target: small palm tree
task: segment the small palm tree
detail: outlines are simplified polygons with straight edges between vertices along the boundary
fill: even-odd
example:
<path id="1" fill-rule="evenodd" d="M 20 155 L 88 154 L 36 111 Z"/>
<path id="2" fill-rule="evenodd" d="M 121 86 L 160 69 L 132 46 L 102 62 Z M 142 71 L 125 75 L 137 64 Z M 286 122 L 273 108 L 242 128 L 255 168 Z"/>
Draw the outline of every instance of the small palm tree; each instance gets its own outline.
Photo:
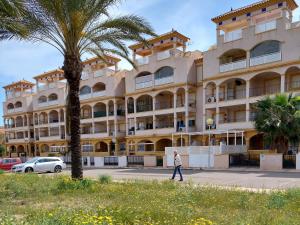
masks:
<path id="1" fill-rule="evenodd" d="M 300 140 L 300 119 L 299 115 L 300 105 L 300 96 L 294 96 L 291 94 L 279 94 L 274 97 L 268 97 L 256 103 L 255 108 L 256 112 L 255 125 L 256 130 L 264 134 L 265 139 L 272 149 L 277 149 L 277 152 L 284 153 L 288 152 L 288 147 L 289 143 L 294 144 L 298 144 Z"/>
<path id="2" fill-rule="evenodd" d="M 134 65 L 129 56 L 129 51 L 124 41 L 131 41 L 146 42 L 142 35 L 155 35 L 151 26 L 143 19 L 135 15 L 120 16 L 113 18 L 109 15 L 111 7 L 116 5 L 121 1 L 117 0 L 4 0 L 21 6 L 19 12 L 21 16 L 17 15 L 17 21 L 22 20 L 21 25 L 26 27 L 27 31 L 25 39 L 27 40 L 44 42 L 49 44 L 56 48 L 64 57 L 63 67 L 65 79 L 67 80 L 68 88 L 67 114 L 70 119 L 70 133 L 71 139 L 70 144 L 72 159 L 72 177 L 78 179 L 82 179 L 82 171 L 80 141 L 80 115 L 79 86 L 83 67 L 81 59 L 82 55 L 86 53 L 91 53 L 106 61 L 106 55 L 111 53 L 120 56 L 124 58 Z M 9 34 L 14 37 L 21 37 L 14 30 L 6 29 L 6 35 Z M 16 16 L 12 15 L 15 20 Z"/>

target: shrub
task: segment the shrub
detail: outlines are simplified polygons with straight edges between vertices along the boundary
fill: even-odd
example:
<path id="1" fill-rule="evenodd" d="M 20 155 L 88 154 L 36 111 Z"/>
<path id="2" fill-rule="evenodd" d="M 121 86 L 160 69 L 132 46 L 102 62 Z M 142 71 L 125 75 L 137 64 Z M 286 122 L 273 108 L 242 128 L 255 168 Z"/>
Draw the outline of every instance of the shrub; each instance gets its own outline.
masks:
<path id="1" fill-rule="evenodd" d="M 93 181 L 89 179 L 75 180 L 73 180 L 69 177 L 63 177 L 59 179 L 57 183 L 57 189 L 62 191 L 71 190 L 75 190 L 91 188 L 93 184 Z"/>
<path id="2" fill-rule="evenodd" d="M 4 170 L 1 170 L 0 168 L 0 175 L 3 174 L 4 174 Z"/>
<path id="3" fill-rule="evenodd" d="M 100 175 L 98 179 L 101 184 L 108 184 L 112 182 L 112 177 L 108 175 Z"/>

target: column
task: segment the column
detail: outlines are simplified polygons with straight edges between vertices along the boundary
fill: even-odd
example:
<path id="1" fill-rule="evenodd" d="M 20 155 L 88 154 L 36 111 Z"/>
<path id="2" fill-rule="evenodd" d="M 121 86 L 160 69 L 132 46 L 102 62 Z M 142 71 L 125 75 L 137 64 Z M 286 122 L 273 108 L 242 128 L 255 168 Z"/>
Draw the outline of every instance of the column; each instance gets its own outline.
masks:
<path id="1" fill-rule="evenodd" d="M 207 130 L 206 129 L 206 112 L 205 108 L 206 100 L 206 88 L 204 88 L 206 84 L 203 84 L 203 90 L 202 90 L 203 92 L 202 97 L 203 95 L 203 100 L 204 100 L 202 105 L 203 107 L 202 106 L 203 113 L 202 111 L 203 115 L 203 123 L 202 121 L 203 131 Z"/>
<path id="2" fill-rule="evenodd" d="M 59 137 L 61 140 L 61 127 L 60 122 L 61 124 L 61 112 L 62 111 L 58 110 L 58 115 L 59 129 Z"/>
<path id="3" fill-rule="evenodd" d="M 155 105 L 156 105 L 156 101 L 155 96 L 153 97 L 152 95 L 152 99 L 153 107 L 152 105 L 153 110 L 152 108 L 153 112 L 153 130 L 157 129 L 156 128 L 156 120 L 155 113 L 154 113 L 156 108 Z"/>
<path id="4" fill-rule="evenodd" d="M 247 68 L 250 67 L 250 51 L 247 51 L 246 54 L 246 66 Z"/>
<path id="5" fill-rule="evenodd" d="M 188 96 L 189 98 L 188 86 L 185 91 L 185 120 L 186 132 L 190 131 L 189 130 L 189 126 L 188 128 L 189 122 L 188 124 L 189 120 L 189 105 Z"/>
<path id="6" fill-rule="evenodd" d="M 219 85 L 217 85 L 216 88 L 216 100 L 217 104 L 216 111 L 216 116 L 215 120 L 217 120 L 215 122 L 218 129 L 219 121 Z"/>
<path id="7" fill-rule="evenodd" d="M 250 105 L 248 101 L 246 104 L 246 122 L 249 122 L 250 120 Z"/>
<path id="8" fill-rule="evenodd" d="M 177 128 L 176 125 L 177 127 L 177 115 L 176 111 L 177 105 L 177 93 L 175 92 L 176 93 L 172 96 L 174 96 L 173 101 L 174 99 L 174 104 L 173 102 L 174 106 L 174 116 L 173 114 L 174 122 L 174 127 L 176 132 Z"/>
<path id="9" fill-rule="evenodd" d="M 115 99 L 114 102 L 114 135 L 116 138 L 117 135 L 117 131 L 118 133 L 117 128 L 117 104 Z"/>
<path id="10" fill-rule="evenodd" d="M 246 80 L 246 98 L 247 100 L 250 96 L 250 80 Z"/>
<path id="11" fill-rule="evenodd" d="M 92 133 L 94 134 L 95 133 L 95 129 L 94 118 L 94 106 L 91 107 L 92 119 Z"/>
<path id="12" fill-rule="evenodd" d="M 125 127 L 126 135 L 128 135 L 129 126 L 128 125 L 128 109 L 127 105 L 128 103 L 128 99 L 125 95 Z"/>
<path id="13" fill-rule="evenodd" d="M 280 85 L 281 88 L 280 90 L 282 94 L 283 93 L 285 92 L 285 76 L 283 73 L 281 76 L 281 84 L 280 82 L 281 86 Z"/>

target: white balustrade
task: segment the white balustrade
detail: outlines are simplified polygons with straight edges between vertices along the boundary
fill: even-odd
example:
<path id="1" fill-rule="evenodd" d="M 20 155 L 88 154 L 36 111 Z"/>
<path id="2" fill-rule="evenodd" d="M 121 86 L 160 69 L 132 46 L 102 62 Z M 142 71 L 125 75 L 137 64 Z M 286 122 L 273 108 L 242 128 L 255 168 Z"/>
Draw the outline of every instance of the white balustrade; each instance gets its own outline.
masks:
<path id="1" fill-rule="evenodd" d="M 153 75 L 151 74 L 149 75 L 144 76 L 140 77 L 137 77 L 136 80 L 136 89 L 140 89 L 150 87 L 154 86 L 153 85 Z"/>
<path id="2" fill-rule="evenodd" d="M 246 68 L 247 65 L 246 60 L 242 60 L 234 62 L 221 65 L 220 66 L 220 72 L 224 72 L 231 71 L 239 69 Z"/>
<path id="3" fill-rule="evenodd" d="M 172 76 L 168 76 L 170 77 L 158 78 L 160 79 L 155 79 L 155 84 L 156 86 L 170 83 L 174 82 L 174 77 Z"/>
<path id="4" fill-rule="evenodd" d="M 100 69 L 102 70 L 98 70 L 94 72 L 94 77 L 100 77 L 106 75 L 106 70 L 104 69 Z"/>
<path id="5" fill-rule="evenodd" d="M 16 107 L 14 111 L 17 112 L 22 112 L 23 110 L 23 108 L 21 107 L 17 108 Z"/>
<path id="6" fill-rule="evenodd" d="M 275 52 L 277 53 L 273 53 L 260 56 L 256 57 L 250 58 L 250 66 L 254 66 L 268 63 L 279 61 L 282 59 L 281 52 Z"/>
<path id="7" fill-rule="evenodd" d="M 276 20 L 271 20 L 273 21 L 270 21 L 262 23 L 256 24 L 255 31 L 256 34 L 272 30 L 276 29 Z"/>
<path id="8" fill-rule="evenodd" d="M 157 59 L 158 61 L 166 59 L 171 57 L 171 53 L 170 50 L 166 50 L 168 51 L 157 52 Z"/>
<path id="9" fill-rule="evenodd" d="M 88 99 L 92 97 L 92 93 L 87 93 L 89 94 L 82 94 L 79 96 L 80 100 L 83 100 Z"/>
<path id="10" fill-rule="evenodd" d="M 52 101 L 48 101 L 48 105 L 54 105 L 58 104 L 58 100 L 54 100 Z"/>
<path id="11" fill-rule="evenodd" d="M 235 30 L 230 32 L 225 33 L 224 36 L 224 42 L 229 42 L 243 38 L 242 37 L 242 31 L 240 28 L 239 30 Z"/>
<path id="12" fill-rule="evenodd" d="M 105 96 L 106 92 L 105 90 L 103 91 L 94 92 L 92 95 L 94 97 L 100 97 Z"/>
<path id="13" fill-rule="evenodd" d="M 145 57 L 137 58 L 136 61 L 137 64 L 141 66 L 141 65 L 145 65 L 149 63 L 149 57 L 147 56 Z"/>

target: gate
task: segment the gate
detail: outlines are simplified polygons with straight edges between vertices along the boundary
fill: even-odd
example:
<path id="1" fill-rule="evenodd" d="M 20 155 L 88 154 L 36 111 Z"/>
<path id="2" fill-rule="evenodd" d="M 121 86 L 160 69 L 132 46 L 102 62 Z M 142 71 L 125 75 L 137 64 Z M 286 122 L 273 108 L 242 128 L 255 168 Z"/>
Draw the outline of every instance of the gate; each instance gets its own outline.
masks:
<path id="1" fill-rule="evenodd" d="M 260 155 L 258 154 L 230 154 L 229 157 L 229 163 L 230 167 L 244 167 L 242 166 L 249 167 L 259 167 L 260 165 Z"/>
<path id="2" fill-rule="evenodd" d="M 142 156 L 127 156 L 128 167 L 129 166 L 143 166 L 144 164 L 144 157 Z"/>
<path id="3" fill-rule="evenodd" d="M 288 169 L 296 169 L 296 155 L 291 155 L 283 154 L 283 168 Z"/>
<path id="4" fill-rule="evenodd" d="M 118 157 L 104 157 L 104 166 L 118 166 Z"/>

